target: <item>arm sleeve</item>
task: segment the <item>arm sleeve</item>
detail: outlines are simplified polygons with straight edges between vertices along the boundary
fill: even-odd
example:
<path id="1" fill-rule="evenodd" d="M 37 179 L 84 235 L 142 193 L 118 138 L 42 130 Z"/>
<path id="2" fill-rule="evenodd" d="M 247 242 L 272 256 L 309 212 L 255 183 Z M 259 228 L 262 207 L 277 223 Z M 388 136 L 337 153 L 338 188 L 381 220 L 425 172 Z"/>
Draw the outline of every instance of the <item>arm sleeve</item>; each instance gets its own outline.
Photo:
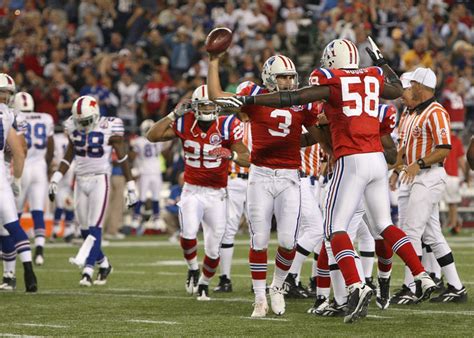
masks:
<path id="1" fill-rule="evenodd" d="M 124 134 L 124 130 L 123 121 L 119 118 L 113 118 L 111 129 L 112 136 L 123 136 Z"/>

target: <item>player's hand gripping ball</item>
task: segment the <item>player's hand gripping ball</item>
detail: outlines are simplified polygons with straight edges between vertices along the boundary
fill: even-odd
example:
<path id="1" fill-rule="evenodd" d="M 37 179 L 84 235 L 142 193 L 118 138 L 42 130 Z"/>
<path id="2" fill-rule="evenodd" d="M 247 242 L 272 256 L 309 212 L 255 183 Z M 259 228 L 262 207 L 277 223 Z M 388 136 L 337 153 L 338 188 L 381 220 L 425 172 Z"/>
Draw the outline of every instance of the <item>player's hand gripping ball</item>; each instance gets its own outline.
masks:
<path id="1" fill-rule="evenodd" d="M 212 30 L 208 35 L 205 43 L 206 51 L 211 54 L 219 54 L 225 52 L 230 45 L 232 41 L 232 31 L 225 27 L 219 27 Z"/>

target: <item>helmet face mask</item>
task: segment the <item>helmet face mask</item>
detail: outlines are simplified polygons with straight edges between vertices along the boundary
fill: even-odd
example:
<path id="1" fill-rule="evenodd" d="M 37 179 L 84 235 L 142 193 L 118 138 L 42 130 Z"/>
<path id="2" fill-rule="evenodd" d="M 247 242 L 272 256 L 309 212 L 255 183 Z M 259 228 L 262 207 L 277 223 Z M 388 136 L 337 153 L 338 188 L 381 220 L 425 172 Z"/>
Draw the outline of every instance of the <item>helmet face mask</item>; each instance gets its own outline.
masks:
<path id="1" fill-rule="evenodd" d="M 191 106 L 194 112 L 196 120 L 201 121 L 207 121 L 205 122 L 213 121 L 217 119 L 219 110 L 219 106 L 213 102 L 209 100 L 208 96 L 207 85 L 202 85 L 195 89 L 192 95 Z"/>
<path id="2" fill-rule="evenodd" d="M 90 96 L 81 96 L 73 103 L 72 112 L 73 120 L 75 125 L 78 130 L 82 131 L 87 132 L 95 128 L 97 124 L 100 117 L 99 107 L 97 102 L 95 98 Z"/>
<path id="3" fill-rule="evenodd" d="M 357 48 L 354 43 L 348 40 L 344 39 L 337 39 L 330 42 L 325 48 L 322 55 L 321 60 L 321 67 L 325 68 L 346 69 L 359 69 L 359 54 Z"/>
<path id="4" fill-rule="evenodd" d="M 266 60 L 263 67 L 262 72 L 262 80 L 264 85 L 267 89 L 271 91 L 288 90 L 293 90 L 298 88 L 298 75 L 294 64 L 291 59 L 283 55 L 275 55 Z M 279 86 L 278 76 L 289 76 L 287 75 L 294 76 L 293 81 L 288 85 L 281 85 L 282 81 L 280 79 L 280 84 Z"/>

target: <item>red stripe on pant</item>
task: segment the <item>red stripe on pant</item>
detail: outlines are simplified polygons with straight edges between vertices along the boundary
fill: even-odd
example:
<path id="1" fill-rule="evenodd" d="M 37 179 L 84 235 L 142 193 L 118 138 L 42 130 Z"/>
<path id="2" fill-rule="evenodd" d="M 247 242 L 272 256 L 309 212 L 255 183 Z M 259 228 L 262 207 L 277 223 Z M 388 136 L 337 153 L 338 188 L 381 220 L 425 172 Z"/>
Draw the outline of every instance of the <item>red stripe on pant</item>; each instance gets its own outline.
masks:
<path id="1" fill-rule="evenodd" d="M 183 250 L 184 256 L 184 257 L 187 261 L 191 260 L 197 256 L 197 239 L 186 239 L 182 237 L 180 239 L 180 243 Z"/>
<path id="2" fill-rule="evenodd" d="M 295 257 L 296 249 L 291 249 L 293 250 L 289 251 L 281 247 L 278 247 L 275 263 L 276 267 L 277 267 L 284 271 L 288 271 L 290 268 L 294 258 Z"/>
<path id="3" fill-rule="evenodd" d="M 318 271 L 322 270 L 330 272 L 329 271 L 328 256 L 324 243 L 323 243 L 318 259 L 317 263 L 317 267 Z M 318 273 L 317 277 L 316 278 L 316 286 L 319 288 L 329 288 L 330 286 L 330 277 L 328 276 L 322 276 Z"/>
<path id="4" fill-rule="evenodd" d="M 219 264 L 220 258 L 212 259 L 206 255 L 204 258 L 202 271 L 204 276 L 205 276 L 210 279 L 211 278 L 215 275 L 216 270 Z"/>
<path id="5" fill-rule="evenodd" d="M 397 254 L 411 270 L 413 276 L 415 276 L 425 271 L 425 270 L 418 256 L 417 255 L 411 242 L 407 241 L 406 243 L 402 245 L 395 251 Z M 406 236 L 406 234 L 400 229 L 392 225 L 385 229 L 381 235 L 387 242 L 389 246 L 393 248 L 394 244 Z"/>
<path id="6" fill-rule="evenodd" d="M 376 255 L 380 258 L 382 258 L 385 262 L 390 261 L 390 264 L 385 264 L 382 260 L 378 259 L 378 267 L 379 271 L 386 272 L 390 272 L 392 268 L 392 265 L 391 260 L 393 255 L 393 251 L 391 246 L 384 240 L 376 240 L 375 243 L 375 249 Z"/>
<path id="7" fill-rule="evenodd" d="M 267 272 L 267 250 L 260 251 L 256 251 L 250 248 L 249 255 L 249 261 L 251 272 L 251 276 L 253 280 L 265 280 Z"/>

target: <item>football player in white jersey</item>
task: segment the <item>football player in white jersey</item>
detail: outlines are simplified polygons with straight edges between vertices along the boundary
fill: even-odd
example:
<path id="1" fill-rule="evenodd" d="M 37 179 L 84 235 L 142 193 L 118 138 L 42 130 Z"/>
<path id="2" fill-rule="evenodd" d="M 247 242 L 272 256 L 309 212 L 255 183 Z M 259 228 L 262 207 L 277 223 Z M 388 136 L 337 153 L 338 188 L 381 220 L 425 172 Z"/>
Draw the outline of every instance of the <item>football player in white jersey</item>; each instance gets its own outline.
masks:
<path id="1" fill-rule="evenodd" d="M 54 123 L 51 115 L 46 113 L 34 112 L 34 102 L 32 96 L 25 92 L 18 92 L 14 98 L 14 105 L 16 110 L 20 111 L 20 115 L 29 123 L 25 134 L 28 150 L 24 169 L 21 182 L 21 192 L 17 199 L 17 208 L 20 215 L 23 210 L 25 201 L 28 201 L 30 211 L 34 222 L 35 244 L 35 250 L 34 261 L 36 265 L 42 265 L 44 261 L 45 229 L 44 212 L 46 201 L 46 195 L 48 184 L 47 172 L 53 156 L 54 150 Z"/>
<path id="2" fill-rule="evenodd" d="M 22 174 L 25 158 L 25 153 L 20 139 L 13 128 L 15 117 L 11 108 L 15 86 L 13 79 L 7 74 L 1 73 L 0 76 L 0 196 L 2 196 L 0 206 L 0 231 L 1 235 L 6 236 L 10 235 L 15 244 L 15 249 L 24 265 L 24 276 L 26 292 L 37 292 L 37 282 L 36 277 L 33 271 L 31 249 L 27 235 L 20 226 L 14 196 L 13 190 L 19 193 L 21 189 L 21 185 L 17 185 Z M 14 181 L 11 186 L 7 178 L 7 172 L 5 164 L 5 148 L 8 142 L 13 158 L 13 171 Z"/>
<path id="3" fill-rule="evenodd" d="M 60 223 L 64 214 L 64 219 L 65 225 L 63 233 L 63 238 L 65 242 L 70 242 L 73 238 L 75 233 L 74 220 L 73 197 L 72 198 L 73 191 L 72 189 L 74 176 L 73 170 L 68 170 L 61 181 L 59 182 L 57 195 L 55 199 L 54 226 L 52 236 L 53 240 L 59 236 L 60 227 Z M 54 147 L 55 145 L 53 164 L 56 170 L 58 168 L 61 160 L 65 155 L 69 140 L 67 136 L 64 132 L 54 133 Z M 74 162 L 70 164 L 73 166 Z"/>
<path id="4" fill-rule="evenodd" d="M 109 176 L 111 172 L 111 165 L 110 160 L 112 149 L 115 151 L 127 182 L 128 199 L 127 203 L 130 208 L 138 201 L 134 182 L 131 174 L 123 137 L 124 131 L 122 119 L 111 117 L 100 117 L 98 101 L 92 96 L 80 96 L 74 103 L 72 107 L 72 115 L 65 123 L 65 131 L 70 140 L 64 157 L 61 161 L 59 168 L 52 176 L 49 188 L 50 199 L 53 200 L 58 191 L 58 184 L 68 170 L 74 156 L 75 162 L 74 172 L 76 176 L 74 190 L 74 204 L 77 220 L 81 227 L 81 233 L 85 241 L 83 246 L 90 242 L 89 250 L 82 273 L 82 277 L 79 283 L 81 286 L 102 285 L 106 284 L 107 276 L 112 272 L 112 267 L 101 249 L 102 228 L 109 194 Z M 96 262 L 100 266 L 96 279 L 92 284 L 92 277 Z M 84 262 L 75 262 L 82 266 Z"/>
<path id="5" fill-rule="evenodd" d="M 159 218 L 160 208 L 159 203 L 159 199 L 162 186 L 162 174 L 160 168 L 160 163 L 159 158 L 162 148 L 162 143 L 152 143 L 147 140 L 145 136 L 154 123 L 150 118 L 142 122 L 140 126 L 140 136 L 131 140 L 130 143 L 132 150 L 130 155 L 139 173 L 138 189 L 139 193 L 139 200 L 134 209 L 134 224 L 139 225 L 141 216 L 140 213 L 141 207 L 146 201 L 148 192 L 151 192 L 152 200 L 153 221 L 156 228 L 160 228 L 157 223 Z"/>

